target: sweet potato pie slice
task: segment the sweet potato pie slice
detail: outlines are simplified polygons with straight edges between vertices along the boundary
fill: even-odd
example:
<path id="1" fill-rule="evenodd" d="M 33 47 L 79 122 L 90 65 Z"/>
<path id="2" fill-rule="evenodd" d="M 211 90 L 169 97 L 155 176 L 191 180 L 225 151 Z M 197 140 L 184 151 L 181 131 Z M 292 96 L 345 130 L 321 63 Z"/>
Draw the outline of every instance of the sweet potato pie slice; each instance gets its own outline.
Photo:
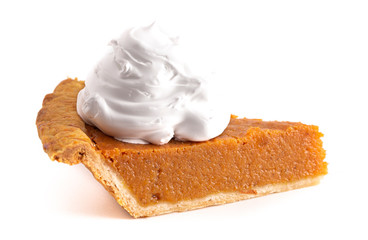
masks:
<path id="1" fill-rule="evenodd" d="M 91 171 L 94 176 L 133 217 L 151 216 L 178 211 L 184 211 L 208 206 L 217 205 L 313 185 L 317 184 L 322 176 L 327 173 L 327 164 L 324 160 L 326 151 L 322 148 L 321 134 L 316 126 L 292 122 L 269 122 L 256 119 L 240 119 L 233 117 L 223 134 L 211 140 L 203 142 L 184 142 L 173 140 L 162 146 L 148 144 L 144 145 L 124 143 L 106 135 L 96 128 L 85 124 L 76 111 L 76 101 L 78 92 L 85 86 L 83 81 L 68 79 L 61 82 L 52 94 L 46 95 L 41 109 L 38 114 L 36 124 L 45 151 L 51 159 L 72 165 L 82 163 Z"/>

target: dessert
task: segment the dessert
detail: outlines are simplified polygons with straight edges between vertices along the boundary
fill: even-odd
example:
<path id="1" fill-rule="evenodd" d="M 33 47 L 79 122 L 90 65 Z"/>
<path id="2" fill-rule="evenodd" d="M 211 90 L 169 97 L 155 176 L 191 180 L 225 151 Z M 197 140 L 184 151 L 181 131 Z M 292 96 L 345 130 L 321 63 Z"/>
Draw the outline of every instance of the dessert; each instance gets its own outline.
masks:
<path id="1" fill-rule="evenodd" d="M 209 141 L 197 143 L 172 140 L 163 146 L 124 143 L 106 135 L 94 127 L 85 124 L 76 111 L 76 101 L 78 92 L 84 87 L 84 82 L 68 79 L 59 84 L 53 93 L 46 96 L 37 118 L 38 132 L 46 152 L 52 160 L 70 164 L 82 163 L 89 168 L 95 177 L 133 217 L 151 216 L 176 211 L 183 211 L 241 200 L 317 184 L 322 176 L 327 173 L 327 163 L 323 161 L 325 157 L 325 152 L 322 147 L 321 134 L 316 126 L 310 126 L 299 123 L 279 122 L 266 122 L 259 120 L 232 118 L 228 127 L 220 136 Z"/>
<path id="2" fill-rule="evenodd" d="M 316 126 L 290 122 L 269 122 L 256 119 L 249 119 L 218 115 L 210 111 L 199 111 L 194 104 L 182 105 L 169 112 L 159 111 L 164 116 L 158 123 L 148 109 L 136 112 L 126 109 L 121 110 L 124 114 L 110 114 L 122 102 L 122 98 L 109 98 L 111 91 L 104 95 L 104 85 L 112 86 L 110 81 L 99 86 L 100 80 L 88 86 L 89 82 L 93 82 L 103 69 L 110 69 L 109 65 L 92 74 L 91 81 L 86 82 L 75 79 L 66 79 L 57 86 L 53 93 L 46 96 L 36 121 L 39 136 L 43 144 L 43 148 L 52 160 L 70 164 L 83 163 L 94 176 L 133 217 L 144 217 L 179 211 L 185 211 L 203 207 L 227 203 L 313 185 L 317 184 L 322 176 L 327 174 L 327 164 L 324 160 L 326 151 L 322 148 L 321 134 Z M 154 91 L 149 89 L 148 94 L 140 93 L 128 101 L 129 94 L 123 96 L 123 105 L 133 105 L 137 100 L 139 106 L 145 105 Z M 126 68 L 120 65 L 119 72 L 124 78 L 118 78 L 115 82 L 127 81 L 132 84 L 132 79 L 142 79 L 142 71 L 135 72 L 135 77 L 131 78 L 133 73 L 127 73 Z M 122 127 L 114 126 L 115 130 L 111 131 L 102 125 L 111 120 L 124 122 Z M 203 123 L 192 117 L 186 118 L 188 112 L 199 113 Z M 171 118 L 172 113 L 183 106 L 187 106 L 177 117 Z M 129 58 L 139 60 L 140 54 L 125 53 Z M 179 76 L 177 80 L 185 86 L 192 84 Z M 205 93 L 196 92 L 195 96 L 203 96 L 199 99 L 206 99 Z M 115 56 L 108 59 L 122 62 L 125 60 Z M 193 123 L 195 129 L 207 129 L 202 132 L 188 128 Z M 184 122 L 186 126 L 183 131 L 176 129 Z M 147 122 L 153 124 L 141 131 L 139 126 L 146 126 Z M 207 103 L 196 102 L 203 108 Z M 124 89 L 129 89 L 129 85 L 125 85 Z M 192 140 L 190 134 L 196 135 Z M 113 132 L 119 132 L 115 137 Z M 130 128 L 137 129 L 129 132 Z M 117 89 L 114 84 L 113 90 Z"/>

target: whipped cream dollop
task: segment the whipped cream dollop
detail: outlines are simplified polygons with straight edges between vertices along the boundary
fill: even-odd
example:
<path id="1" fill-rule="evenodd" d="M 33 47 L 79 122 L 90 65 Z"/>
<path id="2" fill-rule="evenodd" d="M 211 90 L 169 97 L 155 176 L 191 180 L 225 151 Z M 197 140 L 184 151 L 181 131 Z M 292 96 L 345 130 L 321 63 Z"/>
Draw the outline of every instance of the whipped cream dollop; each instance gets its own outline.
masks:
<path id="1" fill-rule="evenodd" d="M 109 42 L 112 50 L 103 57 L 92 72 L 86 79 L 85 88 L 79 92 L 77 102 L 77 111 L 81 118 L 87 123 L 95 126 L 105 133 L 121 141 L 132 143 L 151 143 L 160 145 L 169 142 L 174 136 L 177 140 L 188 141 L 205 141 L 220 135 L 228 125 L 231 115 L 224 109 L 219 108 L 217 101 L 210 101 L 207 81 L 191 73 L 188 67 L 182 62 L 178 53 L 178 39 L 169 37 L 155 23 L 147 27 L 133 28 L 123 33 L 120 38 Z"/>

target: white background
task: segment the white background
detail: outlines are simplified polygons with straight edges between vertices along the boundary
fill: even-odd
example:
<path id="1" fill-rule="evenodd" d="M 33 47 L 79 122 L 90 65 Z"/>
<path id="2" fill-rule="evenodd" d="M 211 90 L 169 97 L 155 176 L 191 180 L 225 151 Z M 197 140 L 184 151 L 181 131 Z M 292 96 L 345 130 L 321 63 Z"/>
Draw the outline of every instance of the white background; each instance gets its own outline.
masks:
<path id="1" fill-rule="evenodd" d="M 219 239 L 311 239 L 332 238 L 367 239 L 367 203 L 368 135 L 367 98 L 368 66 L 368 1 L 207 1 L 85 1 L 1 1 L 0 8 L 1 137 L 0 210 L 1 224 L 0 239 L 135 239 L 139 237 L 146 239 Z M 84 78 L 105 50 L 107 43 L 128 27 L 146 25 L 155 20 L 181 36 L 194 56 L 203 64 L 203 68 L 213 68 L 220 80 L 222 95 L 232 113 L 250 118 L 296 121 L 318 125 L 325 135 L 323 139 L 329 165 L 329 173 L 318 186 L 210 208 L 143 219 L 132 219 L 99 184 L 83 166 L 70 166 L 50 161 L 44 152 L 36 131 L 35 120 L 45 94 L 50 93 L 59 82 L 67 77 Z"/>

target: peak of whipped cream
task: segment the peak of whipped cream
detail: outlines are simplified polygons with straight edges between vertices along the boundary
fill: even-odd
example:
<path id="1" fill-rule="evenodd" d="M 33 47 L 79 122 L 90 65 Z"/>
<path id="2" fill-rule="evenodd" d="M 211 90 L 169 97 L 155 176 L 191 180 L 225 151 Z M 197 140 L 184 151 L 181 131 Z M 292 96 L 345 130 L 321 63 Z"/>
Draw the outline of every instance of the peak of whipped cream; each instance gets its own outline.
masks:
<path id="1" fill-rule="evenodd" d="M 230 120 L 230 115 L 224 108 L 219 108 L 218 101 L 212 101 L 209 94 L 208 82 L 192 73 L 187 65 L 183 63 L 178 50 L 178 39 L 168 36 L 154 23 L 146 27 L 133 28 L 123 33 L 121 37 L 110 42 L 111 51 L 104 56 L 86 79 L 85 88 L 79 92 L 77 102 L 77 111 L 81 118 L 87 123 L 95 126 L 105 133 L 121 141 L 132 143 L 151 143 L 161 145 L 167 143 L 174 137 L 178 140 L 187 141 L 205 141 L 220 135 L 227 126 Z"/>

